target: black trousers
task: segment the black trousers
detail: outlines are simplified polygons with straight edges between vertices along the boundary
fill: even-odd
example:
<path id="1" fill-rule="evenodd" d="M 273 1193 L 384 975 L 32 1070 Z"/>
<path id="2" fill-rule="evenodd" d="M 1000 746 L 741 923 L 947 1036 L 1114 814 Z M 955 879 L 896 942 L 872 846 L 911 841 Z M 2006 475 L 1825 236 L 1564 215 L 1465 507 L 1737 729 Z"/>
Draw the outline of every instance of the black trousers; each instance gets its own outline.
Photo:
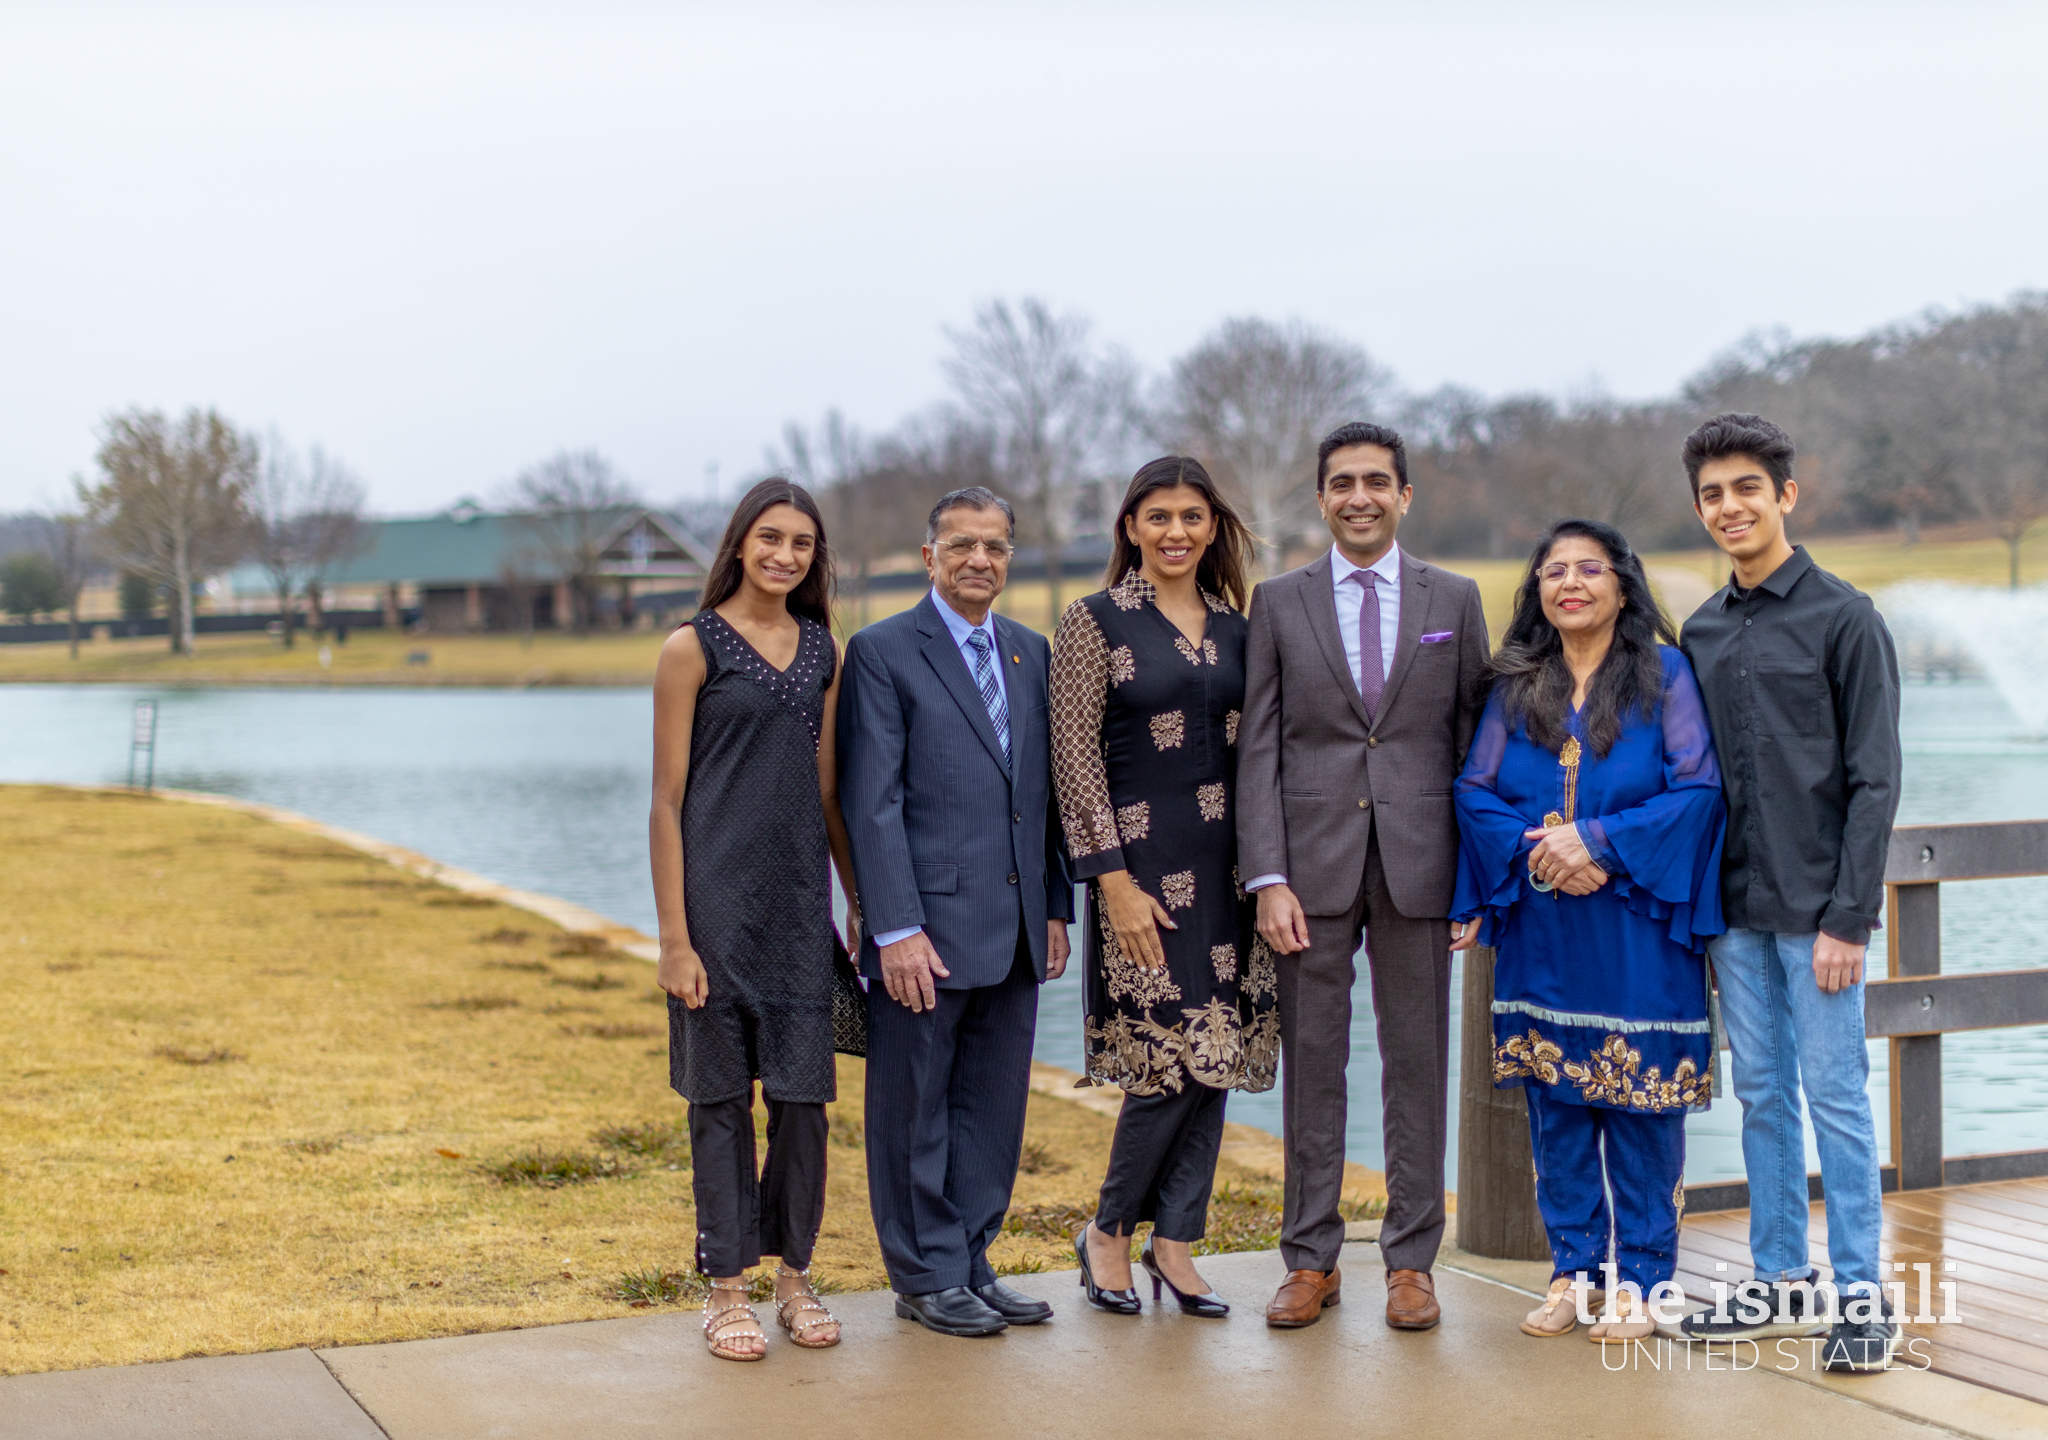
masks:
<path id="1" fill-rule="evenodd" d="M 1180 1093 L 1124 1097 L 1095 1219 L 1096 1228 L 1108 1235 L 1128 1235 L 1138 1223 L 1152 1222 L 1157 1238 L 1191 1243 L 1202 1238 L 1223 1134 L 1227 1093 L 1189 1080 Z"/>
<path id="2" fill-rule="evenodd" d="M 746 1094 L 726 1101 L 687 1107 L 697 1222 L 696 1260 L 701 1274 L 729 1278 L 760 1263 L 763 1254 L 779 1256 L 789 1268 L 801 1270 L 809 1265 L 824 1211 L 827 1161 L 828 1122 L 824 1103 L 768 1101 L 767 1160 L 757 1176 L 751 1083 Z"/>
<path id="3" fill-rule="evenodd" d="M 935 1007 L 916 1013 L 890 998 L 879 982 L 869 986 L 865 1118 L 871 1208 L 889 1280 L 897 1293 L 918 1294 L 994 1281 L 985 1251 L 1000 1232 L 1011 1198 L 1022 1146 L 1039 988 L 1030 950 L 1021 933 L 1010 974 L 996 986 L 937 990 Z"/>
<path id="4" fill-rule="evenodd" d="M 1389 896 L 1375 826 L 1359 893 L 1342 916 L 1306 916 L 1310 946 L 1299 954 L 1277 956 L 1283 1061 L 1281 1076 L 1286 1168 L 1281 1252 L 1287 1268 L 1328 1271 L 1336 1265 L 1345 1227 L 1339 1209 L 1344 1172 L 1351 999 L 1361 927 L 1369 940 L 1371 982 L 1382 1068 L 1383 1127 L 1388 1201 L 1379 1244 L 1388 1269 L 1431 1270 L 1445 1227 L 1444 1169 L 1447 1135 L 1447 1089 L 1450 958 L 1448 919 L 1404 917 Z"/>

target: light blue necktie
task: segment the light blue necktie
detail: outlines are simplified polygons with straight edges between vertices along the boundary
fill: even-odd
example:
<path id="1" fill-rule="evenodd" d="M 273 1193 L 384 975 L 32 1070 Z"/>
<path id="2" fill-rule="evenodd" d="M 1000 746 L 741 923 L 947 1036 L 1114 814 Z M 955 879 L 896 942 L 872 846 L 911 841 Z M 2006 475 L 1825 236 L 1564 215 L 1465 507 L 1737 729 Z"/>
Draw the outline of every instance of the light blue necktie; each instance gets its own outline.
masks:
<path id="1" fill-rule="evenodd" d="M 990 719 L 1001 744 L 1006 764 L 1011 760 L 1011 745 L 1007 707 L 1002 690 L 997 681 L 992 658 L 990 639 L 983 630 L 977 628 L 970 632 L 968 642 L 975 652 L 975 679 Z"/>

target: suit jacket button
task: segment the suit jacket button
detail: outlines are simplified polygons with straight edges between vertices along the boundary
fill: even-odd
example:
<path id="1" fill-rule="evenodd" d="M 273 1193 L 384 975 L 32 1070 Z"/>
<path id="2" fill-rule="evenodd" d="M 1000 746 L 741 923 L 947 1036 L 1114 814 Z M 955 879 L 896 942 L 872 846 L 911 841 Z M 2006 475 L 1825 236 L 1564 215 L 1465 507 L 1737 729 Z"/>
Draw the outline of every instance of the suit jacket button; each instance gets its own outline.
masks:
<path id="1" fill-rule="evenodd" d="M 1013 823 L 1017 824 L 1021 824 L 1021 813 L 1013 813 Z"/>
<path id="2" fill-rule="evenodd" d="M 1358 802 L 1359 808 L 1367 808 L 1369 803 L 1367 799 L 1361 798 Z"/>
<path id="3" fill-rule="evenodd" d="M 1018 884 L 1018 875 L 1013 872 L 1007 878 L 1007 883 L 1014 885 Z"/>
<path id="4" fill-rule="evenodd" d="M 1367 742 L 1368 748 L 1376 748 L 1378 743 L 1376 736 L 1369 736 Z"/>

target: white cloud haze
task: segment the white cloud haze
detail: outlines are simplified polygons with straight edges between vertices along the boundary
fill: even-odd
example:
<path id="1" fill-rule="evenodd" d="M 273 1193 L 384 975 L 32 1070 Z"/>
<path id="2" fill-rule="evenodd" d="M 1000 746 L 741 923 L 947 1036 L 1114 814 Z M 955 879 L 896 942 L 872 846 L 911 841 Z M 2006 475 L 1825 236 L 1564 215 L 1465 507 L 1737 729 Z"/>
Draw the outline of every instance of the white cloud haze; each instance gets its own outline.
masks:
<path id="1" fill-rule="evenodd" d="M 494 488 L 556 448 L 598 446 L 657 498 L 697 493 L 713 460 L 730 484 L 791 419 L 838 407 L 877 428 L 941 395 L 942 332 L 987 297 L 1040 294 L 1156 368 L 1227 315 L 1299 316 L 1363 344 L 1408 385 L 1662 393 L 1752 328 L 1846 335 L 1919 311 L 2048 285 L 2048 99 L 2039 79 L 2048 9 L 1973 5 L 1089 5 L 217 5 L 0 7 L 0 511 L 56 499 L 91 465 L 96 424 L 116 407 L 216 405 L 242 426 L 328 447 L 365 477 L 377 510 L 415 513 Z"/>

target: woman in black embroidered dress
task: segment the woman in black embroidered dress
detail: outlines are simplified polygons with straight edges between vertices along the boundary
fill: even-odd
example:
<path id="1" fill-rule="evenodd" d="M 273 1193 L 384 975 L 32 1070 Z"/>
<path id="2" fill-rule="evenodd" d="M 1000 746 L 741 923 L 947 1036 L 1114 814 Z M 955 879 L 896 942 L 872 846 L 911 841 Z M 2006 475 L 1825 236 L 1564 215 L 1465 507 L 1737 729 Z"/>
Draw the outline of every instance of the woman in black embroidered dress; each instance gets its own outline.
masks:
<path id="1" fill-rule="evenodd" d="M 664 644 L 655 682 L 655 773 L 650 845 L 660 940 L 658 983 L 670 995 L 671 1085 L 688 1101 L 699 1270 L 713 1279 L 703 1326 L 712 1355 L 757 1361 L 766 1350 L 742 1272 L 776 1254 L 778 1320 L 796 1345 L 818 1349 L 838 1343 L 839 1326 L 816 1298 L 806 1274 L 824 1210 L 828 1103 L 836 1097 L 831 998 L 833 933 L 827 851 L 849 896 L 854 893 L 847 841 L 836 800 L 833 739 L 840 657 L 830 631 L 831 568 L 819 509 L 802 488 L 780 479 L 759 483 L 742 499 L 725 532 L 696 616 Z M 752 1090 L 758 1079 L 769 1108 L 766 1166 L 756 1174 Z"/>
<path id="2" fill-rule="evenodd" d="M 1237 729 L 1244 692 L 1246 570 L 1252 538 L 1197 460 L 1167 456 L 1138 470 L 1120 507 L 1107 589 L 1071 604 L 1057 629 L 1052 667 L 1054 770 L 1075 874 L 1088 879 L 1086 1067 L 1088 1080 L 1122 1087 L 1126 1095 L 1096 1216 L 1076 1241 L 1091 1302 L 1127 1314 L 1138 1307 L 1130 1286 L 1129 1235 L 1139 1222 L 1155 1226 L 1142 1260 L 1156 1284 L 1170 1283 L 1190 1314 L 1225 1313 L 1193 1267 L 1189 1245 L 1203 1236 L 1229 1089 L 1265 1090 L 1274 1083 L 1279 1046 L 1276 973 L 1236 874 L 1233 810 Z"/>

